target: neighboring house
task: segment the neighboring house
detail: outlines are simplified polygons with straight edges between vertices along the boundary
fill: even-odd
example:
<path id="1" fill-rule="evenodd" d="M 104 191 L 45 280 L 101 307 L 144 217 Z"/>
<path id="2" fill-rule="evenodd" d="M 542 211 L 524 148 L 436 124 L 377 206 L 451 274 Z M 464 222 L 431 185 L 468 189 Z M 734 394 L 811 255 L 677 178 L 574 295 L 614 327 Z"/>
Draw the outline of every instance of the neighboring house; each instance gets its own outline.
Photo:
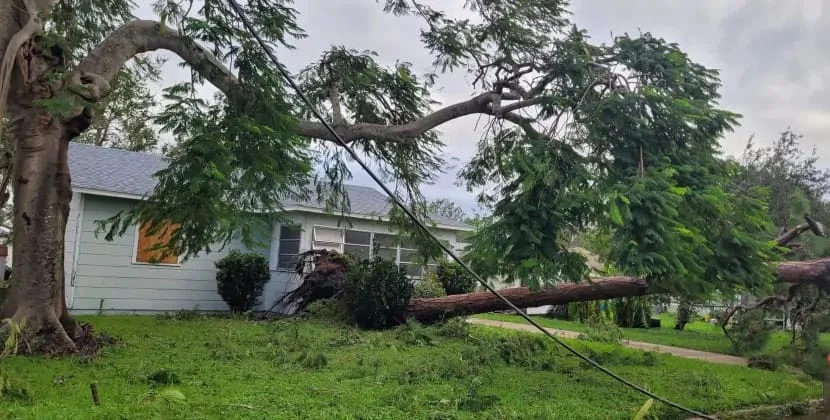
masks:
<path id="1" fill-rule="evenodd" d="M 159 312 L 198 308 L 205 311 L 227 310 L 227 306 L 216 292 L 215 263 L 233 249 L 247 249 L 240 243 L 231 243 L 222 250 L 180 262 L 176 256 L 160 260 L 148 249 L 165 238 L 150 236 L 137 226 L 111 242 L 96 234 L 96 221 L 108 218 L 123 210 L 127 210 L 154 188 L 156 181 L 153 175 L 166 165 L 161 158 L 149 154 L 71 143 L 69 153 L 73 195 L 66 232 L 65 260 L 67 304 L 73 313 L 116 312 Z M 352 211 L 348 215 L 351 227 L 340 216 L 327 213 L 322 202 L 284 202 L 287 217 L 296 227 L 275 225 L 271 232 L 262 232 L 270 237 L 270 244 L 264 249 L 255 250 L 268 258 L 272 280 L 266 285 L 261 308 L 268 309 L 283 295 L 297 286 L 300 279 L 293 271 L 297 255 L 305 250 L 327 248 L 366 257 L 371 256 L 374 244 L 379 245 L 379 255 L 394 261 L 405 268 L 411 276 L 420 276 L 425 268 L 413 262 L 414 248 L 396 245 L 387 218 L 390 207 L 384 194 L 368 187 L 347 186 Z M 458 249 L 464 248 L 463 239 L 473 227 L 436 215 L 435 234 Z"/>

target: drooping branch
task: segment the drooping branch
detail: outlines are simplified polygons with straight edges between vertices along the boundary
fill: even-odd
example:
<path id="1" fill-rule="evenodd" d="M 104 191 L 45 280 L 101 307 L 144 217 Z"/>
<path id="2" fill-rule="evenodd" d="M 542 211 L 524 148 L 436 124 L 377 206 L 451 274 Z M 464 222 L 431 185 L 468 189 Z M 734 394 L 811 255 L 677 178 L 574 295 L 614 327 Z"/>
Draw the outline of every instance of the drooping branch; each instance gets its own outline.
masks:
<path id="1" fill-rule="evenodd" d="M 81 62 L 76 71 L 99 76 L 110 82 L 122 67 L 137 54 L 158 50 L 165 50 L 175 53 L 218 89 L 227 95 L 233 95 L 239 84 L 238 79 L 216 57 L 193 40 L 170 28 L 164 27 L 157 21 L 137 20 L 120 27 L 98 46 Z M 494 116 L 518 124 L 525 124 L 527 119 L 516 114 L 505 111 L 498 112 L 492 105 L 499 95 L 491 92 L 484 92 L 464 101 L 449 105 L 408 123 L 397 125 L 388 125 L 357 122 L 337 127 L 338 133 L 348 142 L 360 139 L 400 142 L 409 141 L 449 121 L 468 115 L 481 114 Z M 336 140 L 320 122 L 301 120 L 298 124 L 298 134 L 305 137 L 331 141 Z M 508 105 L 507 111 L 512 111 L 538 104 L 539 100 L 520 102 Z"/>

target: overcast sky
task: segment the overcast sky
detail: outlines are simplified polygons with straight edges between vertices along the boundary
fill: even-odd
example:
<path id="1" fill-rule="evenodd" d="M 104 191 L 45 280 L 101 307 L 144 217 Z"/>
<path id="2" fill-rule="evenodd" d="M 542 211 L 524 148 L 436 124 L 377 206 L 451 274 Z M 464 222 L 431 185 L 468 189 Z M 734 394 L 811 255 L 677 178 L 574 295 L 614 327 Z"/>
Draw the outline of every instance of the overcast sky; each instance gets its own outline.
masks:
<path id="1" fill-rule="evenodd" d="M 571 7 L 573 21 L 588 32 L 596 42 L 608 41 L 613 34 L 648 32 L 679 44 L 695 61 L 720 70 L 723 83 L 721 106 L 743 115 L 742 124 L 735 132 L 726 135 L 722 142 L 726 154 L 739 155 L 753 132 L 759 144 L 768 144 L 789 126 L 796 132 L 804 134 L 802 146 L 809 149 L 816 146 L 824 167 L 830 166 L 830 51 L 822 52 L 822 44 L 830 38 L 830 3 L 820 0 L 707 0 L 685 1 L 648 0 L 575 0 Z M 374 0 L 297 0 L 295 6 L 301 14 L 299 21 L 308 34 L 308 38 L 295 42 L 296 50 L 281 54 L 280 58 L 293 72 L 316 60 L 332 43 L 360 50 L 369 49 L 377 52 L 383 62 L 392 65 L 397 60 L 411 62 L 418 74 L 429 71 L 431 59 L 421 46 L 418 38 L 419 20 L 412 18 L 400 18 L 382 13 L 382 4 Z M 469 159 L 479 135 L 475 130 L 476 117 L 470 117 L 440 127 L 448 155 L 459 160 L 437 184 L 425 187 L 428 198 L 450 198 L 469 210 L 475 207 L 473 196 L 454 185 L 458 168 Z M 446 104 L 468 98 L 470 90 L 463 75 L 452 75 L 441 80 L 436 98 Z M 186 74 L 173 61 L 165 67 L 166 81 L 184 78 Z M 460 11 L 463 0 L 442 0 L 443 9 Z M 372 186 L 371 180 L 355 168 L 355 184 Z M 143 6 L 139 12 L 141 17 L 152 17 L 149 7 Z"/>

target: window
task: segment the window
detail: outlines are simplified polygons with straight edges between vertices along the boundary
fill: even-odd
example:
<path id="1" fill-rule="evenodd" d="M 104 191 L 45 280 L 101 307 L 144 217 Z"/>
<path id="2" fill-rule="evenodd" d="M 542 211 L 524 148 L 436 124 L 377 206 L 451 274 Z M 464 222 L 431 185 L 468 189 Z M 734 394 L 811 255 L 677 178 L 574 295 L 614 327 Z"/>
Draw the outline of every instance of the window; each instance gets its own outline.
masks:
<path id="1" fill-rule="evenodd" d="M 398 251 L 397 238 L 393 235 L 387 234 L 375 233 L 373 236 L 373 246 L 377 256 L 384 260 L 397 262 L 398 256 Z"/>
<path id="2" fill-rule="evenodd" d="M 345 230 L 344 239 L 344 253 L 357 258 L 366 259 L 371 257 L 371 244 L 372 234 L 369 232 L 350 230 Z"/>
<path id="3" fill-rule="evenodd" d="M 313 229 L 313 236 L 312 249 L 325 249 L 342 252 L 342 246 L 343 240 L 342 229 L 338 228 L 315 226 Z"/>
<path id="4" fill-rule="evenodd" d="M 409 276 L 414 277 L 420 277 L 422 274 L 422 264 L 416 260 L 417 251 L 413 249 L 405 248 L 401 248 L 399 255 L 399 266 L 404 269 Z"/>
<path id="5" fill-rule="evenodd" d="M 416 250 L 408 248 L 404 248 L 399 245 L 399 238 L 394 235 L 389 234 L 322 226 L 313 226 L 312 249 L 327 249 L 340 252 L 364 259 L 378 257 L 385 260 L 394 262 L 406 271 L 410 277 L 421 277 L 424 273 L 424 265 L 415 258 Z M 430 262 L 426 267 L 426 271 L 435 270 L 435 262 Z"/>
<path id="6" fill-rule="evenodd" d="M 177 224 L 166 223 L 151 234 L 150 229 L 151 225 L 148 223 L 144 223 L 137 230 L 136 236 L 135 263 L 176 265 L 180 262 L 178 252 L 167 248 L 168 243 L 174 231 L 181 226 Z"/>
<path id="7" fill-rule="evenodd" d="M 296 263 L 300 248 L 300 235 L 301 231 L 298 226 L 280 225 L 280 232 L 278 249 L 277 268 L 280 269 L 293 269 Z"/>

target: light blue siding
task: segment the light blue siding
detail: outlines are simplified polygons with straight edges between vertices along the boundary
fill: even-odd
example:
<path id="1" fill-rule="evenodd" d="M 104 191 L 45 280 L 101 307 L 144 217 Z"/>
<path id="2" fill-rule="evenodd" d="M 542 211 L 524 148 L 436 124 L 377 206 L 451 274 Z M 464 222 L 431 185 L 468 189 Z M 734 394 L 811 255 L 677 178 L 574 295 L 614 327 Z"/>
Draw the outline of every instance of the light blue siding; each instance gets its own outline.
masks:
<path id="1" fill-rule="evenodd" d="M 178 266 L 164 266 L 133 263 L 136 229 L 128 229 L 123 236 L 114 238 L 112 242 L 105 241 L 103 234 L 95 236 L 96 221 L 108 218 L 123 210 L 129 210 L 134 202 L 126 199 L 88 195 L 84 195 L 84 199 L 74 202 L 82 204 L 77 259 L 73 264 L 67 264 L 68 270 L 74 270 L 66 276 L 71 279 L 68 296 L 70 310 L 76 313 L 103 312 L 155 312 L 197 308 L 207 311 L 220 311 L 229 309 L 216 291 L 215 274 L 215 263 L 233 249 L 247 249 L 240 243 L 232 243 L 223 250 L 201 255 L 184 262 Z M 75 238 L 67 241 L 67 255 Z M 268 250 L 259 250 L 264 255 L 268 255 Z"/>
<path id="2" fill-rule="evenodd" d="M 136 244 L 136 228 L 128 229 L 123 236 L 115 237 L 111 242 L 104 239 L 103 233 L 96 235 L 97 221 L 109 218 L 121 211 L 129 210 L 135 201 L 128 199 L 76 193 L 72 201 L 66 239 L 67 299 L 70 310 L 75 313 L 96 313 L 100 311 L 107 313 L 147 313 L 193 309 L 208 311 L 225 311 L 229 309 L 216 291 L 215 274 L 215 262 L 227 255 L 231 249 L 247 250 L 243 244 L 235 242 L 222 249 L 193 258 L 178 265 L 154 265 L 133 263 Z M 271 271 L 271 278 L 264 291 L 261 305 L 256 309 L 292 312 L 293 308 L 278 306 L 274 307 L 274 303 L 288 292 L 299 286 L 301 280 L 299 275 L 289 270 L 276 269 L 276 260 L 279 250 L 279 227 L 269 232 L 262 232 L 264 248 L 255 250 L 268 258 Z M 339 216 L 299 211 L 287 213 L 286 217 L 301 226 L 300 253 L 311 248 L 313 226 L 342 226 Z M 390 234 L 389 223 L 377 220 L 352 219 L 350 229 Z M 455 246 L 458 242 L 454 230 L 435 229 L 436 235 Z"/>

